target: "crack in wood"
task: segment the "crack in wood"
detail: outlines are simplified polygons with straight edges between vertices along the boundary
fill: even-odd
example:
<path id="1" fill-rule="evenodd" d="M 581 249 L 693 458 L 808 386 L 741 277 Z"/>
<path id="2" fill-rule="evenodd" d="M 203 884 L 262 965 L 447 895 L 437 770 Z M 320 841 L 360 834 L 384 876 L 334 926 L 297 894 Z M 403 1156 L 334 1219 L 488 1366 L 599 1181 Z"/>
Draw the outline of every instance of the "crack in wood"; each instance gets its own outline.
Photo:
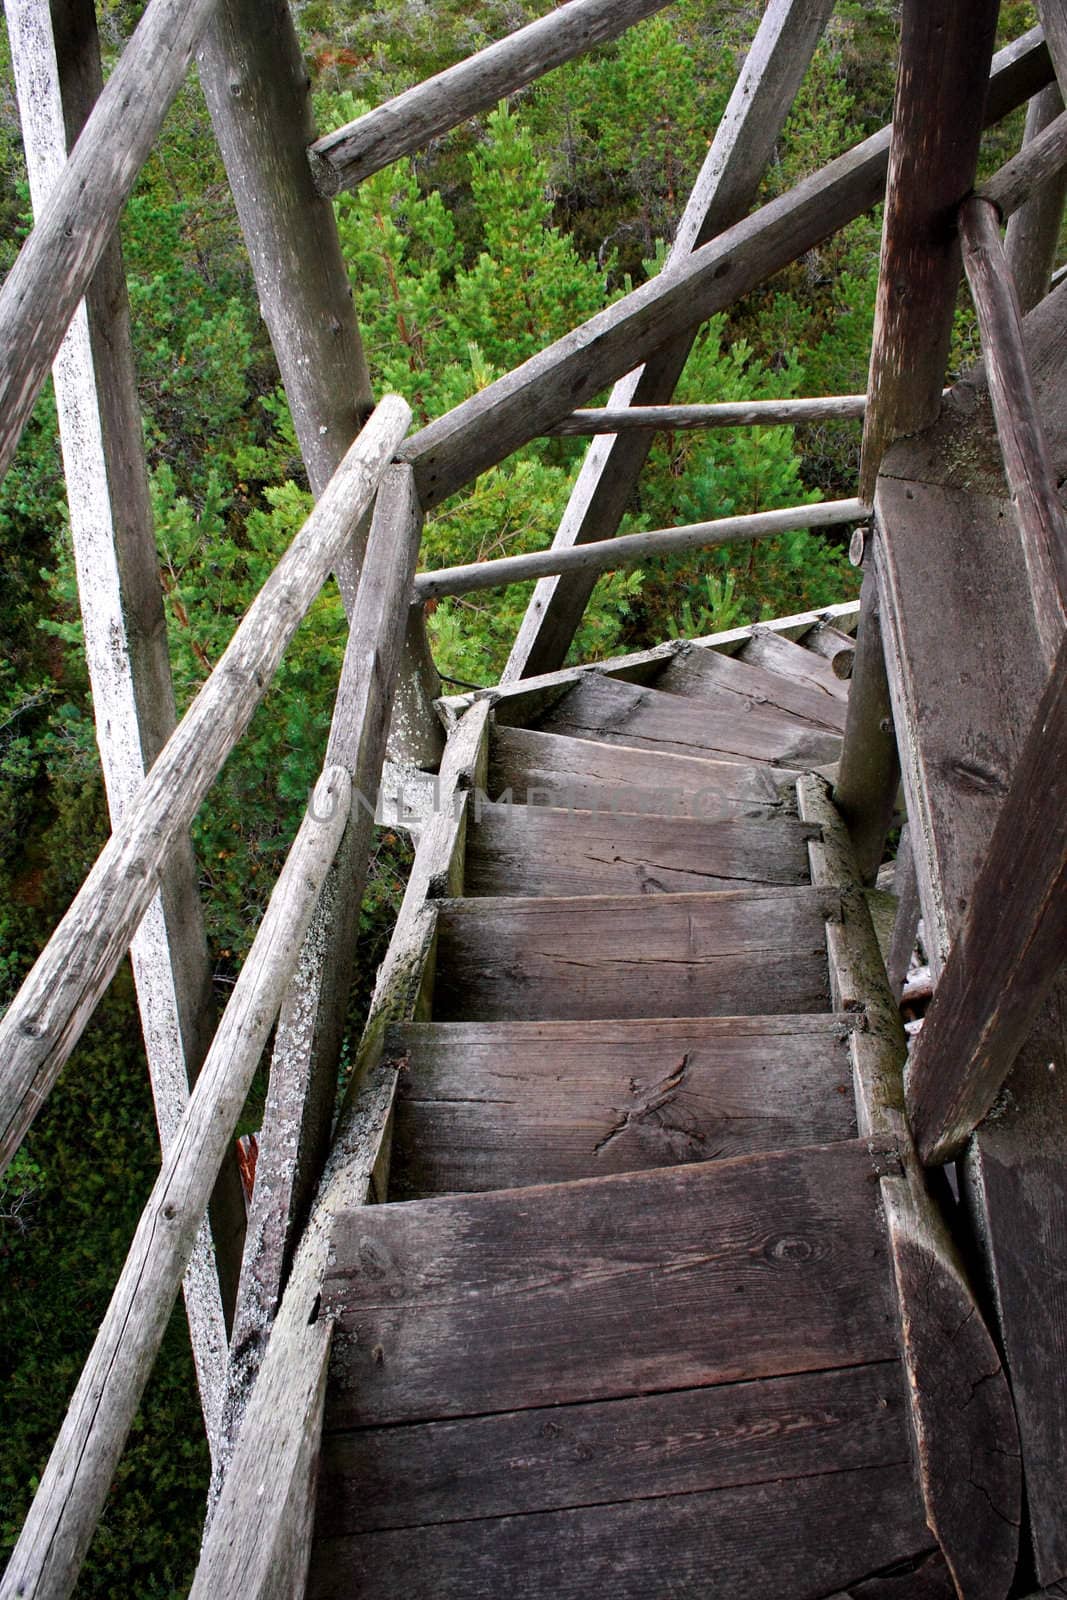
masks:
<path id="1" fill-rule="evenodd" d="M 593 1153 L 598 1156 L 616 1140 L 632 1130 L 638 1134 L 652 1135 L 652 1139 L 665 1141 L 672 1152 L 689 1155 L 706 1150 L 706 1135 L 693 1128 L 687 1128 L 669 1120 L 664 1114 L 688 1079 L 691 1053 L 687 1051 L 673 1070 L 654 1082 L 646 1092 L 642 1093 L 643 1087 L 637 1079 L 630 1078 L 631 1093 L 642 1096 L 594 1147 Z"/>

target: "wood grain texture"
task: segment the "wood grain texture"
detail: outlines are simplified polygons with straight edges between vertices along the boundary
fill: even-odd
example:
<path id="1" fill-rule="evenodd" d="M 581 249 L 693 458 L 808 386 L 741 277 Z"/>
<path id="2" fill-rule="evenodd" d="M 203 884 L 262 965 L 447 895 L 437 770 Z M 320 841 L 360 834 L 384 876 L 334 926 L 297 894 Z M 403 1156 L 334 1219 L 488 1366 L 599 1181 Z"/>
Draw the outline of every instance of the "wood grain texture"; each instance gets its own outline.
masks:
<path id="1" fill-rule="evenodd" d="M 655 681 L 655 688 L 684 695 L 700 702 L 744 711 L 746 702 L 759 706 L 768 706 L 804 723 L 843 734 L 847 712 L 838 698 L 827 694 L 823 688 L 747 658 L 736 657 L 713 650 L 694 648 L 678 654 Z"/>
<path id="2" fill-rule="evenodd" d="M 828 1010 L 829 1002 L 823 929 L 825 916 L 835 914 L 840 898 L 806 888 L 717 894 L 554 899 L 443 901 L 439 917 L 434 1016 L 440 1020 L 568 1019 L 761 1014 Z"/>
<path id="3" fill-rule="evenodd" d="M 224 1422 L 226 1454 L 231 1452 L 280 1300 L 297 1242 L 324 1166 L 335 1111 L 336 1089 L 359 934 L 359 921 L 374 821 L 368 806 L 379 786 L 407 619 L 404 601 L 417 558 L 422 525 L 408 466 L 387 468 L 374 509 L 325 757 L 351 775 L 352 795 L 345 835 L 280 1009 L 275 1035 L 231 1348 Z M 219 1459 L 213 1478 L 217 1490 L 228 1462 Z"/>
<path id="4" fill-rule="evenodd" d="M 365 1208 L 337 1217 L 332 1241 L 334 1258 L 323 1287 L 323 1310 L 337 1318 L 326 1423 L 328 1429 L 463 1416 L 727 1382 L 893 1358 L 897 1354 L 890 1281 L 877 1207 L 878 1158 L 860 1141 L 539 1187 Z"/>
<path id="5" fill-rule="evenodd" d="M 856 1020 L 845 1015 L 582 1023 L 415 1024 L 393 1031 L 386 1048 L 405 1064 L 399 1080 L 389 1199 L 400 1200 L 549 1182 L 736 1156 L 856 1136 L 847 1037 Z"/>
<path id="6" fill-rule="evenodd" d="M 172 1144 L 140 1218 L 131 1247 L 0 1587 L 3 1600 L 26 1595 L 65 1596 L 72 1592 L 165 1330 L 227 1146 L 230 1142 L 346 820 L 351 779 L 341 768 L 326 768 L 283 867 Z"/>
<path id="7" fill-rule="evenodd" d="M 1042 94 L 1049 94 L 1048 107 L 1058 103 L 1059 109 L 1050 116 L 1039 107 L 1032 123 L 1028 112 L 1027 136 L 1019 152 L 976 188 L 975 197 L 994 204 L 1002 221 L 1015 213 L 1052 179 L 1059 177 L 1067 161 L 1067 114 L 1063 110 L 1058 88 L 1052 86 Z M 1032 108 L 1040 97 L 1035 97 Z"/>
<path id="8" fill-rule="evenodd" d="M 725 709 L 652 688 L 624 683 L 589 673 L 536 722 L 540 730 L 685 756 L 706 756 L 792 767 L 812 766 L 835 760 L 841 751 L 839 735 L 802 724 L 770 708 L 741 700 Z"/>
<path id="9" fill-rule="evenodd" d="M 996 210 L 989 201 L 972 196 L 961 206 L 959 214 L 964 263 L 981 334 L 987 380 L 1006 477 L 1017 520 L 1038 633 L 1050 667 L 1067 625 L 1067 522 L 1026 359 L 1020 313 L 1000 237 Z"/>
<path id="10" fill-rule="evenodd" d="M 117 966 L 153 894 L 159 871 L 177 838 L 183 835 L 221 766 L 247 726 L 290 639 L 370 501 L 411 416 L 404 401 L 387 396 L 346 457 L 345 461 L 242 620 L 223 656 L 156 761 L 124 819 L 97 860 L 81 890 L 0 1023 L 0 1156 L 5 1167 L 62 1067 Z"/>
<path id="11" fill-rule="evenodd" d="M 620 1485 L 633 1501 L 904 1463 L 910 1446 L 900 1362 L 889 1362 L 725 1386 L 515 1412 L 477 1418 L 328 1434 L 325 1442 L 317 1537 L 320 1541 L 392 1528 L 407 1528 L 619 1502 Z"/>
<path id="12" fill-rule="evenodd" d="M 752 631 L 752 636 L 739 653 L 742 661 L 749 662 L 805 685 L 829 699 L 844 704 L 850 695 L 848 685 L 837 675 L 824 657 L 801 644 L 785 638 L 775 630 L 757 624 Z"/>
<path id="13" fill-rule="evenodd" d="M 672 814 L 714 821 L 731 817 L 780 816 L 790 810 L 790 771 L 696 757 L 679 756 L 497 724 L 491 735 L 487 795 L 498 801 L 510 791 L 517 804 L 562 805 L 644 816 L 662 811 L 665 797 Z"/>
<path id="14" fill-rule="evenodd" d="M 740 888 L 749 885 L 808 883 L 806 841 L 812 830 L 795 819 L 736 819 L 718 823 L 675 817 L 669 813 L 669 797 L 663 796 L 664 816 L 605 816 L 599 812 L 512 805 L 475 805 L 467 840 L 465 893 L 470 896 L 649 894 Z"/>
<path id="15" fill-rule="evenodd" d="M 908 1112 L 922 1160 L 930 1166 L 954 1158 L 981 1119 L 988 1113 L 1062 968 L 1067 947 L 1067 647 L 1065 641 L 1033 719 L 964 918 L 949 955 L 909 1065 Z"/>
<path id="16" fill-rule="evenodd" d="M 701 430 L 720 427 L 793 425 L 817 421 L 862 419 L 866 404 L 866 395 L 720 403 L 704 405 L 654 405 L 596 408 L 579 410 L 547 429 L 549 436 L 579 436 L 620 433 L 636 429 L 647 429 L 654 432 Z"/>
<path id="17" fill-rule="evenodd" d="M 884 857 L 886 842 L 893 821 L 900 783 L 900 760 L 883 644 L 880 597 L 874 568 L 864 575 L 859 629 L 846 727 L 833 799 L 848 826 L 863 882 L 873 884 Z"/>
<path id="18" fill-rule="evenodd" d="M 20 436 L 78 304 L 82 298 L 191 61 L 196 43 L 215 0 L 152 0 L 86 123 L 85 131 L 0 290 L 0 478 L 7 472 Z"/>
<path id="19" fill-rule="evenodd" d="M 635 23 L 663 9 L 670 0 L 571 0 L 566 7 L 551 12 L 462 61 L 425 80 L 312 144 L 307 153 L 319 193 L 328 197 L 358 186 L 366 178 L 519 90 L 553 68 L 615 38 Z"/>
<path id="20" fill-rule="evenodd" d="M 916 949 L 921 909 L 919 898 L 917 872 L 911 837 L 911 824 L 905 823 L 900 836 L 894 868 L 893 891 L 897 904 L 890 948 L 886 958 L 887 977 L 894 997 L 899 999 L 908 972 L 911 959 Z"/>
<path id="21" fill-rule="evenodd" d="M 855 660 L 856 640 L 828 622 L 820 621 L 802 639 L 803 646 L 827 659 L 835 676 L 843 681 L 851 678 Z"/>
<path id="22" fill-rule="evenodd" d="M 670 271 L 686 266 L 681 253 L 730 228 L 750 207 L 762 169 L 770 155 L 827 15 L 826 7 L 799 8 L 781 0 L 767 8 L 716 138 L 692 193 L 677 234 Z M 564 546 L 613 536 L 629 503 L 649 448 L 649 438 L 632 434 L 597 440 L 589 450 L 555 539 Z M 508 681 L 554 669 L 563 661 L 592 589 L 591 579 L 572 576 L 566 581 L 544 578 L 535 589 L 503 676 Z M 827 203 L 835 212 L 838 180 L 849 186 L 852 197 L 846 208 L 856 216 L 883 196 L 890 130 L 885 129 L 815 179 L 817 188 L 825 183 Z M 1021 91 L 1025 98 L 1050 80 L 1052 67 L 1036 32 L 995 58 L 986 110 L 990 121 L 1002 116 Z M 646 358 L 646 366 L 616 384 L 611 405 L 669 401 L 685 363 L 692 339 L 687 333 Z M 846 218 L 837 212 L 832 226 L 841 226 Z M 771 211 L 755 213 L 771 224 Z M 745 231 L 723 237 L 740 241 Z M 590 389 L 565 408 L 592 395 Z"/>
<path id="23" fill-rule="evenodd" d="M 390 1600 L 497 1600 L 505 1592 L 530 1600 L 549 1600 L 563 1592 L 577 1600 L 596 1600 L 607 1588 L 622 1600 L 647 1600 L 651 1572 L 662 1592 L 683 1600 L 704 1600 L 712 1572 L 717 1596 L 734 1600 L 763 1591 L 789 1600 L 818 1600 L 860 1574 L 875 1573 L 930 1547 L 907 1464 L 741 1489 L 670 1497 L 496 1521 L 459 1523 L 431 1529 L 382 1532 L 349 1541 L 329 1541 L 316 1551 L 308 1592 L 312 1600 L 342 1600 L 366 1586 Z"/>
<path id="24" fill-rule="evenodd" d="M 287 0 L 217 0 L 197 51 L 198 74 L 226 170 L 255 277 L 261 312 L 270 334 L 311 488 L 316 497 L 323 491 L 374 404 L 369 377 L 332 207 L 315 192 L 305 154 L 315 134 L 308 76 Z M 338 578 L 347 609 L 351 614 L 366 528 L 338 558 Z"/>
<path id="25" fill-rule="evenodd" d="M 1067 190 L 1067 171 L 1067 166 L 1042 183 L 1009 217 L 1005 238 L 1005 252 L 1022 311 L 1026 314 L 1049 290 L 1051 274 L 1056 263 L 1059 234 Z M 1024 137 L 1024 149 L 1064 113 L 1063 99 L 1057 84 L 1052 84 L 1032 98 L 1028 107 Z"/>
<path id="26" fill-rule="evenodd" d="M 977 0 L 964 11 L 942 0 L 908 0 L 903 9 L 879 277 L 860 476 L 860 495 L 871 501 L 882 456 L 892 440 L 917 431 L 934 421 L 940 406 L 960 272 L 959 245 L 951 218 L 973 185 L 999 6 L 996 0 Z"/>

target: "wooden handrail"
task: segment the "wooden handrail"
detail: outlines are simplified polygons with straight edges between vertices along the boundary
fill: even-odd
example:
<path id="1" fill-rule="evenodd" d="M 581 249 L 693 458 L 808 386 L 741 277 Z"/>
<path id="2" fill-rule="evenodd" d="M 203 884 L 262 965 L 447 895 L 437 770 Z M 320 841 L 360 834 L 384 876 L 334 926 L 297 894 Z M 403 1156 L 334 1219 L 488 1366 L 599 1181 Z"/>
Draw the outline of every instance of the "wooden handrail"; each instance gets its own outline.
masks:
<path id="1" fill-rule="evenodd" d="M 64 335 L 190 64 L 196 42 L 216 0 L 152 0 L 92 111 L 41 216 L 19 254 L 0 291 L 0 479 L 6 473 L 24 427 Z"/>
<path id="2" fill-rule="evenodd" d="M 321 889 L 348 820 L 351 779 L 343 767 L 326 767 L 277 883 L 180 1124 L 140 1220 L 125 1263 L 0 1588 L 0 1600 L 32 1595 L 38 1600 L 63 1600 L 73 1589 L 162 1338 L 217 1175 L 296 962 Z"/>
<path id="3" fill-rule="evenodd" d="M 417 85 L 312 144 L 308 153 L 316 186 L 322 195 L 331 196 L 352 188 L 388 164 L 423 147 L 427 143 L 562 64 L 621 34 L 636 22 L 664 8 L 671 0 L 571 0 L 565 5 Z"/>
<path id="4" fill-rule="evenodd" d="M 556 548 L 417 574 L 413 586 L 413 603 L 420 604 L 442 596 L 469 593 L 568 571 L 605 572 L 651 557 L 766 538 L 801 528 L 835 526 L 865 520 L 871 513 L 858 498 L 820 503 L 623 536 L 568 548 Z"/>
<path id="5" fill-rule="evenodd" d="M 929 1165 L 954 1159 L 994 1101 L 1032 1027 L 1040 1007 L 1062 967 L 1067 949 L 1067 643 L 1064 639 L 1032 723 L 959 934 L 951 950 L 911 1059 L 906 1094 L 908 1113 L 922 1160 Z"/>
<path id="6" fill-rule="evenodd" d="M 400 454 L 414 466 L 420 502 L 427 510 L 530 441 L 672 338 L 728 305 L 881 199 L 889 155 L 889 128 L 885 128 L 697 250 L 677 266 L 634 291 L 412 436 Z M 1041 30 L 1036 28 L 1000 53 L 994 60 L 986 102 L 987 120 L 994 121 L 1042 87 L 1050 72 Z"/>
<path id="7" fill-rule="evenodd" d="M 0 1023 L 0 1172 L 6 1168 L 115 971 L 157 887 L 159 871 L 178 837 L 188 828 L 205 794 L 251 719 L 292 636 L 370 504 L 381 477 L 409 424 L 411 411 L 403 400 L 389 395 L 380 404 L 237 629 L 231 643 L 157 759 L 128 810 Z"/>
<path id="8" fill-rule="evenodd" d="M 1014 502 L 1038 632 L 1047 662 L 1054 660 L 1067 622 L 1067 524 L 1026 358 L 1021 316 L 999 231 L 999 218 L 993 202 L 975 195 L 966 200 L 958 212 L 965 268 L 975 306 L 983 348 L 989 391 L 1009 489 Z"/>
<path id="9" fill-rule="evenodd" d="M 821 398 L 793 398 L 696 405 L 669 405 L 613 407 L 575 411 L 546 429 L 546 436 L 584 436 L 620 433 L 630 430 L 683 431 L 733 427 L 795 425 L 817 421 L 863 419 L 867 397 L 862 394 Z"/>

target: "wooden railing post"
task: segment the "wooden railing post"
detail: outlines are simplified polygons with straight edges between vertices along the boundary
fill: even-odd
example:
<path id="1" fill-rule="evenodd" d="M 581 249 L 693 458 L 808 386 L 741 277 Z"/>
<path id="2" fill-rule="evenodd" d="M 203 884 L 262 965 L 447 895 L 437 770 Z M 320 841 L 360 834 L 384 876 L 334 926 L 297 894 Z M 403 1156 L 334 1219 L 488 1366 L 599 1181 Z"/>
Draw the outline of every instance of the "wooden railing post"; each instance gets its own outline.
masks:
<path id="1" fill-rule="evenodd" d="M 1015 283 L 1021 310 L 1025 314 L 1047 293 L 1056 255 L 1067 190 L 1067 168 L 1062 168 L 1058 175 L 1046 180 L 1037 192 L 1009 220 L 1005 242 L 1007 261 Z M 1058 85 L 1049 86 L 1031 100 L 1027 113 L 1023 150 L 1032 147 L 1035 139 L 1063 113 L 1064 106 Z"/>

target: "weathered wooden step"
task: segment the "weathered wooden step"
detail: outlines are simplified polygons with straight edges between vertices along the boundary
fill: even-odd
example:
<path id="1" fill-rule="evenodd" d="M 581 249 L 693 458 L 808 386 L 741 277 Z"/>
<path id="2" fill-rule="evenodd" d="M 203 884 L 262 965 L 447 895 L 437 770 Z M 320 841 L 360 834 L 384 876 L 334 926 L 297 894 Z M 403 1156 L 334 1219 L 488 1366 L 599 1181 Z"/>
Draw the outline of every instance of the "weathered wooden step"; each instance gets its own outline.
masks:
<path id="1" fill-rule="evenodd" d="M 463 899 L 443 902 L 439 914 L 433 1009 L 436 1020 L 627 1018 L 819 1012 L 830 1009 L 824 930 L 826 917 L 840 915 L 840 896 L 808 887 L 718 893 L 555 898 Z"/>
<path id="2" fill-rule="evenodd" d="M 794 818 L 744 819 L 710 822 L 669 815 L 640 816 L 518 805 L 483 806 L 468 828 L 464 887 L 467 895 L 590 895 L 610 893 L 657 893 L 729 889 L 751 884 L 801 884 L 809 881 L 806 841 L 819 831 Z M 671 798 L 663 793 L 660 803 L 666 810 Z"/>
<path id="3" fill-rule="evenodd" d="M 545 1183 L 850 1139 L 857 1133 L 847 1035 L 858 1019 L 850 1015 L 582 1022 L 409 1024 L 389 1031 L 387 1056 L 406 1063 L 398 1084 L 389 1191 L 391 1201 Z"/>
<path id="4" fill-rule="evenodd" d="M 804 681 L 712 649 L 693 648 L 673 658 L 655 681 L 655 687 L 729 709 L 739 700 L 771 708 L 815 726 L 844 734 L 846 705 L 842 700 Z"/>
<path id="5" fill-rule="evenodd" d="M 795 770 L 723 760 L 658 753 L 640 748 L 497 724 L 490 736 L 488 795 L 493 801 L 510 792 L 515 802 L 602 809 L 619 813 L 646 814 L 663 810 L 665 796 L 670 814 L 712 821 L 737 816 L 775 815 L 795 810 Z"/>
<path id="6" fill-rule="evenodd" d="M 322 1311 L 336 1318 L 311 1596 L 342 1596 L 372 1582 L 377 1596 L 493 1600 L 511 1592 L 537 1600 L 668 1594 L 688 1599 L 761 1593 L 811 1600 L 931 1549 L 913 1467 L 877 1178 L 889 1158 L 851 1141 L 826 1147 L 551 1186 L 366 1208 L 337 1219 Z"/>
<path id="7" fill-rule="evenodd" d="M 834 701 L 848 701 L 848 684 L 837 677 L 828 661 L 802 645 L 784 638 L 773 629 L 757 628 L 739 653 L 741 659 L 821 692 Z"/>
<path id="8" fill-rule="evenodd" d="M 589 673 L 539 718 L 535 725 L 544 731 L 688 756 L 706 756 L 803 768 L 836 761 L 840 752 L 840 736 L 797 721 L 770 708 L 738 703 L 737 709 L 697 704 L 680 695 Z"/>

